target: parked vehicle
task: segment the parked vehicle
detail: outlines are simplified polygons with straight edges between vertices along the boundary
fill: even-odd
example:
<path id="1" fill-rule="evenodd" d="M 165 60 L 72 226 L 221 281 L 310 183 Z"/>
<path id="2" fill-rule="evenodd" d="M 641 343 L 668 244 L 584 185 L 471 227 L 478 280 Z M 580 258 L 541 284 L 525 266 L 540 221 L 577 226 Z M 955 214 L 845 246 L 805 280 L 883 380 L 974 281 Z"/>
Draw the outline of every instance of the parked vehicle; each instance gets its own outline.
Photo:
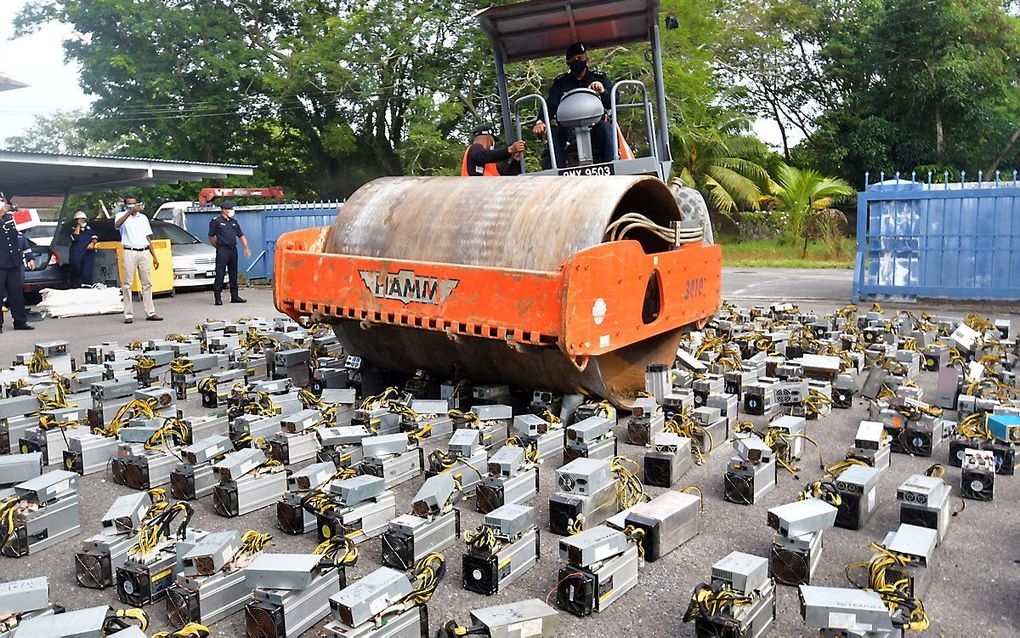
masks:
<path id="1" fill-rule="evenodd" d="M 50 245 L 55 233 L 57 226 L 57 222 L 40 222 L 39 224 L 31 228 L 26 229 L 23 233 L 30 241 L 34 242 L 36 246 L 47 247 Z"/>
<path id="2" fill-rule="evenodd" d="M 201 241 L 193 235 L 179 227 L 161 220 L 150 220 L 154 238 L 170 240 L 174 273 L 174 289 L 211 287 L 215 273 L 215 249 Z M 93 219 L 88 222 L 101 242 L 120 242 L 120 236 L 112 219 Z M 60 254 L 66 254 L 69 241 L 70 222 L 65 220 L 53 245 Z"/>
<path id="3" fill-rule="evenodd" d="M 29 243 L 32 250 L 36 266 L 35 270 L 26 268 L 23 289 L 25 293 L 26 304 L 33 305 L 40 300 L 39 291 L 46 288 L 63 289 L 67 287 L 67 280 L 58 257 L 56 253 L 52 251 L 48 245 L 40 245 L 29 238 Z"/>

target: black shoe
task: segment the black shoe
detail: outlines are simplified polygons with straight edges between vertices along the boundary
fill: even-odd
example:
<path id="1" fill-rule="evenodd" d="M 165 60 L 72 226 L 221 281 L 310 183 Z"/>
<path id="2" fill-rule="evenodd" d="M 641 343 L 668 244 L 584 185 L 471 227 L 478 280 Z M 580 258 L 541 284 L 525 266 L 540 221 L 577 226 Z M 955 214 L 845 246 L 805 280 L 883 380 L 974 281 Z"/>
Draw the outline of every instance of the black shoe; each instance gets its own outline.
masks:
<path id="1" fill-rule="evenodd" d="M 14 330 L 33 330 L 36 329 L 25 322 L 14 322 L 13 327 Z"/>
<path id="2" fill-rule="evenodd" d="M 231 299 L 231 303 L 247 303 L 247 300 L 243 298 L 239 297 L 235 297 Z"/>
<path id="3" fill-rule="evenodd" d="M 214 300 L 214 305 L 219 306 L 223 305 L 223 303 L 221 299 L 218 298 Z"/>

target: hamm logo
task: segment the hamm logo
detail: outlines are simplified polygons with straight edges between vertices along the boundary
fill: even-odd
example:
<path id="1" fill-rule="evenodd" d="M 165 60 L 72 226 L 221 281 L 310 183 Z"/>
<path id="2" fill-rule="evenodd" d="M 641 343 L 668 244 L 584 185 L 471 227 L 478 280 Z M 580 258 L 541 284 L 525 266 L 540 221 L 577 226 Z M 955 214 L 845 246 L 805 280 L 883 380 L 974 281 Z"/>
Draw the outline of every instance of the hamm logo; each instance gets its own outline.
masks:
<path id="1" fill-rule="evenodd" d="M 384 273 L 364 270 L 358 272 L 366 286 L 375 297 L 400 301 L 405 305 L 412 302 L 426 304 L 437 305 L 445 301 L 458 285 L 460 280 L 440 280 L 436 278 L 416 275 L 413 270 L 401 270 L 396 273 Z"/>

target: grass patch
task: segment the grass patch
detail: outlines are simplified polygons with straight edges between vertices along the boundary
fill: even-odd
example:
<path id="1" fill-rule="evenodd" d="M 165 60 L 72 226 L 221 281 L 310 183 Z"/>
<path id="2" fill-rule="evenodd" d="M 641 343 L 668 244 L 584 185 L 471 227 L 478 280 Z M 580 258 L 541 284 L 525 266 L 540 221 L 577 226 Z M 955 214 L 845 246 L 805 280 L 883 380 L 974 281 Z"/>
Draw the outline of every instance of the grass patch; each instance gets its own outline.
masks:
<path id="1" fill-rule="evenodd" d="M 842 239 L 836 251 L 832 250 L 822 242 L 815 240 L 809 242 L 807 256 L 803 258 L 803 243 L 783 237 L 767 240 L 741 240 L 733 237 L 721 236 L 716 239 L 722 247 L 724 266 L 751 267 L 849 269 L 853 267 L 856 242 L 852 239 Z"/>

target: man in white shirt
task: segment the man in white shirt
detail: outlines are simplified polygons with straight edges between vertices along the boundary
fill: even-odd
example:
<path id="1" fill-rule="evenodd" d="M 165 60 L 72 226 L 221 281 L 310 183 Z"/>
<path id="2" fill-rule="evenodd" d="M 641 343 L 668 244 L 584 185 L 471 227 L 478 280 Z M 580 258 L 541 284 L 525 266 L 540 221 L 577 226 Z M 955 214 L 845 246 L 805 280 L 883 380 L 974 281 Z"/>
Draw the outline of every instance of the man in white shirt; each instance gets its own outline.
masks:
<path id="1" fill-rule="evenodd" d="M 162 321 L 162 317 L 155 314 L 150 273 L 150 257 L 151 267 L 158 270 L 160 264 L 150 240 L 153 233 L 148 218 L 141 213 L 142 209 L 135 197 L 128 196 L 124 198 L 125 210 L 115 221 L 115 226 L 120 232 L 123 249 L 123 269 L 122 286 L 125 323 L 133 323 L 132 294 L 132 287 L 136 271 L 141 284 L 143 305 L 147 321 Z"/>

